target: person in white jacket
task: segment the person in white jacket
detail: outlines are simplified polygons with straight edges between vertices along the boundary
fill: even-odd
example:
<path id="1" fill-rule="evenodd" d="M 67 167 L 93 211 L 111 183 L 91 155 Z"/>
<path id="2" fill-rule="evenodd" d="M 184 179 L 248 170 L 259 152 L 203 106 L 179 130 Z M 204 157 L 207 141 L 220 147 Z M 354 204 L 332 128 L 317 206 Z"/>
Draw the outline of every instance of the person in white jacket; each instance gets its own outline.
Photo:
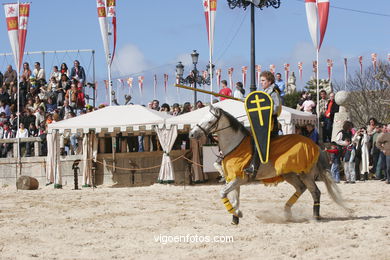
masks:
<path id="1" fill-rule="evenodd" d="M 16 138 L 28 138 L 29 136 L 28 128 L 27 130 L 22 122 L 19 125 L 19 129 L 18 129 L 16 134 Z M 30 146 L 29 142 L 23 142 L 25 143 L 20 143 L 19 150 L 21 155 L 22 147 L 25 146 L 26 150 L 26 156 L 29 157 L 30 155 Z"/>
<path id="2" fill-rule="evenodd" d="M 358 178 L 359 173 L 361 174 L 360 179 L 361 180 L 368 180 L 369 164 L 369 145 L 370 137 L 367 132 L 367 130 L 363 127 L 358 130 L 353 137 L 352 140 L 356 147 L 356 169 L 359 169 L 360 172 L 355 172 Z"/>

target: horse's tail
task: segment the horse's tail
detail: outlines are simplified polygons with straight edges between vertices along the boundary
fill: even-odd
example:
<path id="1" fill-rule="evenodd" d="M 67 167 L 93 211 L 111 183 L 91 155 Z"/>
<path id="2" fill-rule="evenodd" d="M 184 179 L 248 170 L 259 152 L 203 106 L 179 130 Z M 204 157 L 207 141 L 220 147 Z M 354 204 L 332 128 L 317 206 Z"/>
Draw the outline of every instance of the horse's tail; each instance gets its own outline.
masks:
<path id="1" fill-rule="evenodd" d="M 320 179 L 324 182 L 328 192 L 330 195 L 332 200 L 341 207 L 348 211 L 348 213 L 352 211 L 348 208 L 347 208 L 342 197 L 340 190 L 336 184 L 331 176 L 331 174 L 327 157 L 326 153 L 321 151 L 320 154 L 317 164 Z"/>

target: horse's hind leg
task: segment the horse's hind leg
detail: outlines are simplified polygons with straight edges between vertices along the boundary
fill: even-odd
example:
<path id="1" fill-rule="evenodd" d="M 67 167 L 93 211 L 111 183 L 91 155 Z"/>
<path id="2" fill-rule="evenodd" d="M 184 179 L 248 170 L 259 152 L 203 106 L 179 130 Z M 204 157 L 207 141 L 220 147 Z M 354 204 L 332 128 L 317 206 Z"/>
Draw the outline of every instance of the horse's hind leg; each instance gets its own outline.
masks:
<path id="1" fill-rule="evenodd" d="M 286 181 L 293 186 L 296 190 L 296 191 L 289 199 L 286 203 L 284 208 L 285 216 L 289 220 L 292 216 L 291 208 L 305 191 L 306 190 L 306 186 L 295 173 L 291 173 L 283 176 Z"/>
<path id="2" fill-rule="evenodd" d="M 299 176 L 302 181 L 306 186 L 310 192 L 312 196 L 314 202 L 313 209 L 313 217 L 316 219 L 320 219 L 320 199 L 321 193 L 317 185 L 316 186 L 314 175 L 312 171 L 311 173 L 307 174 L 302 173 Z"/>

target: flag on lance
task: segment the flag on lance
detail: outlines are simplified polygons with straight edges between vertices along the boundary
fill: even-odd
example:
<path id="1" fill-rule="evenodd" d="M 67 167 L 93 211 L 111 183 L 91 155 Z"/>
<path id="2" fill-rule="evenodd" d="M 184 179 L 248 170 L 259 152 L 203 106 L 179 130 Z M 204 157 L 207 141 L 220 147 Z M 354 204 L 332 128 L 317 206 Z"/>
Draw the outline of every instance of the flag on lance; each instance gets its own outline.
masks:
<path id="1" fill-rule="evenodd" d="M 246 79 L 248 67 L 247 66 L 243 66 L 242 69 L 242 80 L 244 82 L 242 82 L 245 89 L 246 83 Z"/>
<path id="2" fill-rule="evenodd" d="M 328 76 L 329 81 L 332 77 L 333 64 L 333 60 L 329 59 L 327 59 L 327 62 Z"/>
<path id="3" fill-rule="evenodd" d="M 232 80 L 234 68 L 230 67 L 232 68 L 228 68 L 228 76 L 229 80 L 230 88 L 233 89 L 233 78 Z"/>
<path id="4" fill-rule="evenodd" d="M 376 72 L 377 66 L 377 54 L 375 53 L 373 53 L 371 54 L 373 66 L 374 67 L 374 71 Z"/>
<path id="5" fill-rule="evenodd" d="M 167 89 L 168 79 L 168 74 L 164 74 L 164 87 L 165 93 L 167 93 Z"/>
<path id="6" fill-rule="evenodd" d="M 261 65 L 257 65 L 255 66 L 256 74 L 256 78 L 257 84 L 256 82 L 257 87 L 259 87 L 260 81 L 260 76 L 262 68 Z"/>
<path id="7" fill-rule="evenodd" d="M 303 62 L 298 62 L 299 77 L 301 81 L 302 80 L 303 68 Z"/>
<path id="8" fill-rule="evenodd" d="M 221 80 L 222 70 L 221 69 L 217 69 L 216 72 L 217 79 L 217 83 L 219 88 L 221 87 Z"/>
<path id="9" fill-rule="evenodd" d="M 138 80 L 140 94 L 142 97 L 143 93 L 143 88 L 144 76 L 140 76 L 139 75 Z"/>
<path id="10" fill-rule="evenodd" d="M 25 46 L 27 33 L 27 28 L 30 9 L 30 3 L 24 3 L 20 4 L 14 3 L 9 4 L 5 4 L 4 7 L 9 38 L 12 50 L 14 57 L 14 61 L 16 66 L 19 71 L 22 63 Z"/>
<path id="11" fill-rule="evenodd" d="M 285 82 L 289 81 L 288 80 L 290 68 L 290 64 L 286 63 L 285 65 L 284 63 L 285 77 Z"/>
<path id="12" fill-rule="evenodd" d="M 363 56 L 359 56 L 358 59 L 360 67 L 360 73 L 362 76 L 363 72 Z"/>
<path id="13" fill-rule="evenodd" d="M 204 8 L 204 12 L 205 16 L 207 33 L 208 37 L 209 46 L 211 51 L 211 57 L 213 53 L 214 40 L 215 22 L 215 21 L 217 5 L 217 0 L 201 0 Z"/>

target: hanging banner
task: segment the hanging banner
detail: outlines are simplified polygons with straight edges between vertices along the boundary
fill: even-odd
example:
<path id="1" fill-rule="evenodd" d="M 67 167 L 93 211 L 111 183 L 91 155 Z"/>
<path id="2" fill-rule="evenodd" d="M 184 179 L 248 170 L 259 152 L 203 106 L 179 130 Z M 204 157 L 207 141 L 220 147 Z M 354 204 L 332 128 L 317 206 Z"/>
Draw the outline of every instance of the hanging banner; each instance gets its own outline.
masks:
<path id="1" fill-rule="evenodd" d="M 262 68 L 261 65 L 257 65 L 255 66 L 256 74 L 256 82 L 257 88 L 259 88 L 260 82 L 260 76 Z"/>
<path id="2" fill-rule="evenodd" d="M 242 80 L 243 86 L 245 89 L 246 84 L 246 80 L 248 67 L 247 66 L 243 66 L 242 69 Z"/>
<path id="3" fill-rule="evenodd" d="M 124 79 L 117 79 L 121 87 L 124 88 Z"/>
<path id="4" fill-rule="evenodd" d="M 219 90 L 221 87 L 221 81 L 222 69 L 217 69 L 216 72 L 217 79 L 217 83 Z"/>
<path id="5" fill-rule="evenodd" d="M 313 72 L 315 76 L 316 77 L 318 66 L 318 65 L 316 60 L 312 62 L 313 66 L 312 64 L 313 68 Z"/>
<path id="6" fill-rule="evenodd" d="M 348 89 L 347 88 L 347 80 L 348 70 L 348 66 L 347 62 L 348 62 L 347 58 L 344 58 L 344 77 L 345 85 L 344 90 Z"/>
<path id="7" fill-rule="evenodd" d="M 284 63 L 285 77 L 285 82 L 288 82 L 289 73 L 290 69 L 290 64 L 286 63 L 285 65 Z"/>
<path id="8" fill-rule="evenodd" d="M 328 80 L 330 80 L 332 77 L 333 64 L 333 60 L 329 59 L 327 59 L 328 76 Z"/>
<path id="9" fill-rule="evenodd" d="M 102 39 L 103 41 L 103 45 L 105 53 L 106 61 L 107 64 L 110 64 L 110 57 L 108 33 L 108 25 L 106 17 L 106 1 L 104 0 L 97 0 L 97 4 L 98 18 L 100 26 Z"/>
<path id="10" fill-rule="evenodd" d="M 303 68 L 303 62 L 298 62 L 299 77 L 301 81 L 302 80 Z"/>
<path id="11" fill-rule="evenodd" d="M 329 14 L 329 7 L 330 5 L 329 0 L 318 0 L 317 4 L 318 6 L 318 12 L 320 28 L 319 27 L 320 33 L 320 42 L 318 48 L 319 50 L 321 47 L 323 42 L 327 27 Z"/>
<path id="12" fill-rule="evenodd" d="M 228 76 L 229 80 L 230 88 L 233 89 L 233 78 L 232 80 L 234 68 L 229 68 L 228 71 Z"/>
<path id="13" fill-rule="evenodd" d="M 167 89 L 168 79 L 168 74 L 164 74 L 164 85 L 165 95 L 167 93 Z"/>
<path id="14" fill-rule="evenodd" d="M 212 57 L 213 51 L 214 41 L 215 21 L 217 5 L 217 0 L 201 0 L 204 8 L 204 12 L 206 21 L 206 26 L 210 51 Z"/>
<path id="15" fill-rule="evenodd" d="M 358 58 L 360 67 L 360 75 L 364 74 L 363 73 L 363 56 L 359 56 Z"/>
<path id="16" fill-rule="evenodd" d="M 140 76 L 139 75 L 138 80 L 140 94 L 142 97 L 143 93 L 143 88 L 144 76 Z"/>
<path id="17" fill-rule="evenodd" d="M 155 73 L 154 76 L 153 86 L 154 92 L 154 99 L 156 99 L 156 95 L 157 85 L 157 76 Z"/>
<path id="18" fill-rule="evenodd" d="M 18 66 L 20 72 L 21 64 L 23 63 L 23 59 L 26 41 L 28 20 L 30 11 L 30 3 L 24 3 L 19 5 L 19 54 L 20 54 Z"/>
<path id="19" fill-rule="evenodd" d="M 132 89 L 133 85 L 133 79 L 134 78 L 130 77 L 127 79 L 127 83 L 130 89 Z"/>
<path id="20" fill-rule="evenodd" d="M 307 21 L 311 38 L 315 48 L 318 48 L 318 40 L 317 32 L 318 24 L 317 5 L 316 0 L 305 0 L 305 2 Z"/>
<path id="21" fill-rule="evenodd" d="M 373 66 L 374 67 L 374 71 L 376 72 L 377 66 L 377 54 L 375 53 L 373 53 L 371 54 Z"/>
<path id="22" fill-rule="evenodd" d="M 275 73 L 276 66 L 273 64 L 272 64 L 268 67 L 270 67 L 270 71 L 272 74 L 276 74 Z"/>

